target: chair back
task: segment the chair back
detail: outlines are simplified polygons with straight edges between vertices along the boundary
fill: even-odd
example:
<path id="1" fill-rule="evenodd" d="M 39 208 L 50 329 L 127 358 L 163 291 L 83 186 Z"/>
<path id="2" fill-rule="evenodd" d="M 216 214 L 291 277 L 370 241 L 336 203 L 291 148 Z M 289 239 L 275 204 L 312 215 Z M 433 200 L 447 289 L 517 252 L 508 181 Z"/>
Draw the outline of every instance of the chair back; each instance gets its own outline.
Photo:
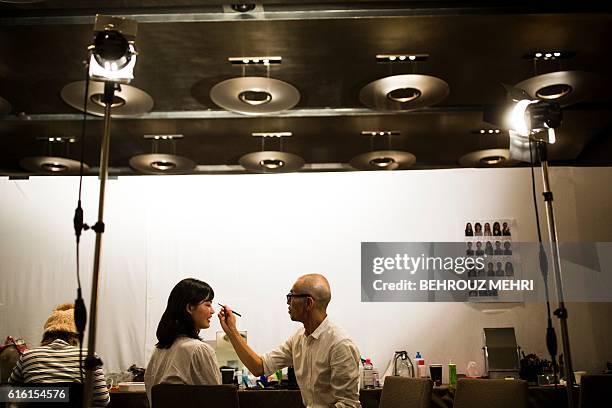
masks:
<path id="1" fill-rule="evenodd" d="M 527 382 L 522 380 L 475 379 L 459 379 L 458 382 L 453 407 L 456 408 L 527 408 Z"/>
<path id="2" fill-rule="evenodd" d="M 610 391 L 612 388 L 612 375 L 583 375 L 581 379 L 580 404 L 580 408 L 590 408 L 605 406 L 605 401 L 610 399 Z"/>
<path id="3" fill-rule="evenodd" d="M 380 401 L 379 408 L 428 408 L 430 405 L 431 395 L 433 384 L 431 380 L 422 378 L 411 378 L 395 376 L 387 376 L 385 380 Z"/>
<path id="4" fill-rule="evenodd" d="M 0 349 L 0 383 L 7 383 L 15 366 L 16 366 L 21 354 L 17 347 L 13 345 L 9 345 Z"/>
<path id="5" fill-rule="evenodd" d="M 236 386 L 232 385 L 187 385 L 159 384 L 152 387 L 152 408 L 239 408 L 237 390 Z"/>

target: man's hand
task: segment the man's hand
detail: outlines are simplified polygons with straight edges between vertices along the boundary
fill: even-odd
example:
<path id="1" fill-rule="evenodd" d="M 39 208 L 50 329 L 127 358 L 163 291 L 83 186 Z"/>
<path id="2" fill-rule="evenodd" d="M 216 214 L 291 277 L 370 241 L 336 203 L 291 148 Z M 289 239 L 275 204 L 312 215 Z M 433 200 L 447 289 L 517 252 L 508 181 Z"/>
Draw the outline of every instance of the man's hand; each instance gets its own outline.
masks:
<path id="1" fill-rule="evenodd" d="M 224 305 L 218 313 L 218 317 L 222 328 L 227 335 L 238 356 L 253 375 L 258 376 L 263 375 L 263 359 L 253 351 L 247 344 L 244 338 L 240 334 L 236 327 L 236 318 L 230 307 Z"/>
<path id="2" fill-rule="evenodd" d="M 231 334 L 237 332 L 236 323 L 236 318 L 232 311 L 230 307 L 225 304 L 218 313 L 218 317 L 222 328 L 226 334 Z"/>

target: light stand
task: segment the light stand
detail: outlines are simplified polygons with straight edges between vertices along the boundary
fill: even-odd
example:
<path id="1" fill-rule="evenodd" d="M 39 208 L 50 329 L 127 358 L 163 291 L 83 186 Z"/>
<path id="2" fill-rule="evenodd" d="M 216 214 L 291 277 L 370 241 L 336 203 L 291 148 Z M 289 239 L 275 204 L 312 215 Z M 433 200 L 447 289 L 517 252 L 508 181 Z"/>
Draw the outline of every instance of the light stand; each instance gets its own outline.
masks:
<path id="1" fill-rule="evenodd" d="M 568 400 L 568 408 L 574 408 L 573 390 L 574 382 L 573 368 L 570 347 L 569 334 L 567 322 L 568 314 L 564 300 L 560 263 L 560 255 L 553 206 L 553 194 L 550 190 L 548 167 L 547 144 L 542 141 L 538 141 L 537 144 L 538 155 L 540 159 L 543 179 L 543 194 L 546 207 L 547 218 L 553 264 L 553 269 L 557 291 L 557 295 L 559 304 L 558 308 L 554 311 L 554 315 L 558 317 L 560 321 L 565 367 L 567 396 Z M 553 329 L 551 336 L 550 326 L 547 332 L 547 345 L 552 343 L 552 339 L 549 337 L 554 336 L 555 355 L 556 353 L 556 336 Z"/>
<path id="2" fill-rule="evenodd" d="M 105 187 L 108 176 L 108 171 L 111 119 L 111 110 L 114 101 L 115 91 L 119 89 L 119 83 L 129 83 L 133 77 L 133 71 L 136 60 L 136 53 L 133 43 L 136 33 L 137 25 L 136 21 L 123 18 L 97 15 L 94 28 L 96 35 L 94 43 L 90 48 L 91 52 L 89 66 L 89 78 L 104 82 L 104 89 L 100 101 L 104 106 L 104 128 L 101 146 L 99 175 L 100 183 L 99 193 L 98 216 L 96 224 L 92 228 L 96 233 L 93 274 L 92 278 L 92 292 L 90 304 L 88 342 L 88 348 L 84 366 L 86 374 L 83 395 L 83 408 L 89 408 L 93 403 L 93 392 L 94 370 L 102 365 L 101 359 L 95 355 L 97 322 L 97 310 L 101 257 L 102 235 L 105 231 L 104 214 Z M 81 344 L 87 319 L 79 282 L 79 287 L 75 310 L 75 321 L 77 325 Z M 80 206 L 80 192 L 79 203 L 75 217 L 75 229 L 77 237 L 77 255 L 80 232 L 84 228 L 88 228 L 83 222 L 83 215 Z M 86 83 L 84 112 L 87 113 L 88 93 L 88 79 Z"/>
<path id="3" fill-rule="evenodd" d="M 104 233 L 105 225 L 103 220 L 104 212 L 105 187 L 108 175 L 109 148 L 110 144 L 111 110 L 115 90 L 119 85 L 113 82 L 105 82 L 104 86 L 103 103 L 105 104 L 104 129 L 101 148 L 99 176 L 100 180 L 98 214 L 97 222 L 92 228 L 96 233 L 94 260 L 94 267 L 92 279 L 92 292 L 90 304 L 88 343 L 88 352 L 85 362 L 86 373 L 83 404 L 84 408 L 90 407 L 93 400 L 93 377 L 95 368 L 102 365 L 101 359 L 95 355 L 97 320 L 97 307 L 101 254 L 102 234 Z"/>
<path id="4" fill-rule="evenodd" d="M 550 189 L 548 165 L 547 143 L 555 143 L 556 138 L 554 129 L 561 124 L 562 114 L 560 106 L 555 101 L 541 101 L 531 98 L 525 91 L 515 88 L 509 88 L 510 94 L 517 96 L 515 105 L 510 113 L 510 157 L 522 161 L 528 161 L 532 166 L 534 162 L 531 147 L 534 139 L 541 165 L 543 180 L 543 194 L 546 207 L 547 220 L 557 295 L 559 305 L 554 314 L 560 321 L 565 366 L 567 395 L 569 408 L 574 408 L 573 392 L 574 380 L 567 320 L 568 314 L 564 300 L 561 272 L 559 247 L 553 208 L 553 195 Z M 556 385 L 557 361 L 557 339 L 551 318 L 548 279 L 548 260 L 542 244 L 537 206 L 535 202 L 535 183 L 533 189 L 539 241 L 540 245 L 539 256 L 540 267 L 545 286 L 547 313 L 546 345 L 551 357 Z M 536 135 L 547 132 L 547 136 L 544 141 Z M 524 95 L 529 99 L 521 99 Z"/>

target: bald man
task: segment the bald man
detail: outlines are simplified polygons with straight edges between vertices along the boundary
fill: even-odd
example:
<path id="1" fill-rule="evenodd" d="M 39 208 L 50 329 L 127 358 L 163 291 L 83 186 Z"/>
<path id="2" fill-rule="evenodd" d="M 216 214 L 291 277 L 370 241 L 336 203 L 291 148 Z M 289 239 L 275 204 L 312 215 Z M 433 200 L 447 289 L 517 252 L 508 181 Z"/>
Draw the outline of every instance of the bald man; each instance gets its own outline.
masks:
<path id="1" fill-rule="evenodd" d="M 358 388 L 360 353 L 345 331 L 331 322 L 325 310 L 331 299 L 331 291 L 327 278 L 318 274 L 310 274 L 299 277 L 287 295 L 288 312 L 291 320 L 301 322 L 304 326 L 276 349 L 261 356 L 252 350 L 238 333 L 235 317 L 229 307 L 223 307 L 218 315 L 222 326 L 242 362 L 255 376 L 268 375 L 279 369 L 289 366 L 294 366 L 297 381 L 300 387 L 303 403 L 308 408 L 351 407 L 360 408 Z"/>

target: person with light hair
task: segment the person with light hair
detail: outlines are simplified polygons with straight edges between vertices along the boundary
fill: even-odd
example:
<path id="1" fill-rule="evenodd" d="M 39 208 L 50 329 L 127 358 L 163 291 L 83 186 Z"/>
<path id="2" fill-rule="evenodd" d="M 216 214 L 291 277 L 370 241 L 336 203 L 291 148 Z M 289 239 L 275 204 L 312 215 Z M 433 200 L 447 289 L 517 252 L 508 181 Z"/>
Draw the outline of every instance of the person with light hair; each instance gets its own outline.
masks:
<path id="1" fill-rule="evenodd" d="M 255 376 L 268 375 L 281 368 L 293 366 L 304 404 L 308 408 L 334 407 L 339 408 L 359 408 L 359 371 L 360 355 L 359 351 L 346 332 L 331 321 L 327 315 L 326 310 L 331 298 L 330 285 L 324 276 L 317 274 L 309 274 L 299 277 L 287 295 L 288 312 L 291 320 L 300 322 L 304 325 L 285 342 L 275 349 L 261 356 L 251 349 L 239 333 L 234 315 L 228 306 L 224 306 L 218 315 L 222 327 L 242 362 Z"/>
<path id="2" fill-rule="evenodd" d="M 39 383 L 51 384 L 56 383 L 81 382 L 81 378 L 85 378 L 85 367 L 81 367 L 80 360 L 79 338 L 74 319 L 74 304 L 66 303 L 58 306 L 54 309 L 44 325 L 44 332 L 40 347 L 28 350 L 23 353 L 12 372 L 9 380 L 10 384 Z M 93 370 L 93 406 L 107 406 L 110 399 L 105 377 L 102 368 L 98 366 Z M 83 361 L 87 353 L 87 349 L 82 349 Z"/>

